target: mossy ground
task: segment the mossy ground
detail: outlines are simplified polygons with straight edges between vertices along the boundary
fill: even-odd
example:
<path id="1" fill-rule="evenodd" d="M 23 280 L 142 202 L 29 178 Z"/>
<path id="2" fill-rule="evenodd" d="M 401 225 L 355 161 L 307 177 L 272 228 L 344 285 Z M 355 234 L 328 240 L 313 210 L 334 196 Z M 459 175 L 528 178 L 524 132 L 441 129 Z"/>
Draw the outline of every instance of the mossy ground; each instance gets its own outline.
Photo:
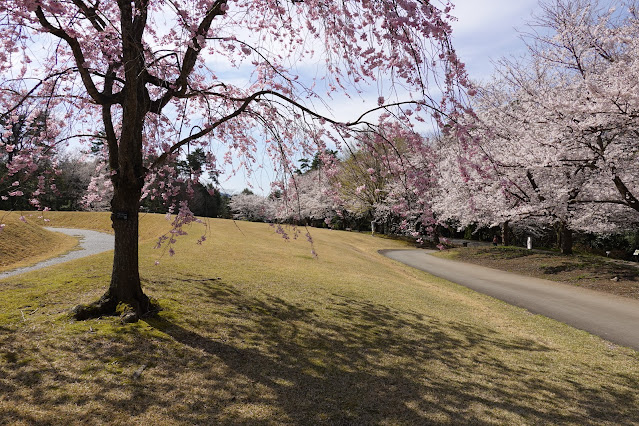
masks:
<path id="1" fill-rule="evenodd" d="M 1 281 L 0 352 L 0 423 L 21 424 L 438 424 L 632 424 L 639 416 L 639 354 L 580 331 L 417 271 L 377 254 L 378 249 L 404 247 L 400 243 L 347 232 L 311 230 L 318 259 L 310 255 L 311 247 L 303 236 L 285 243 L 268 225 L 210 219 L 208 241 L 201 246 L 194 243 L 203 231 L 195 225 L 178 245 L 176 257 L 160 257 L 151 237 L 167 231 L 163 217 L 148 215 L 143 225 L 149 238 L 141 244 L 140 265 L 145 291 L 164 308 L 157 317 L 125 325 L 115 316 L 75 323 L 66 312 L 75 304 L 93 301 L 102 294 L 109 281 L 110 253 L 106 253 Z"/>

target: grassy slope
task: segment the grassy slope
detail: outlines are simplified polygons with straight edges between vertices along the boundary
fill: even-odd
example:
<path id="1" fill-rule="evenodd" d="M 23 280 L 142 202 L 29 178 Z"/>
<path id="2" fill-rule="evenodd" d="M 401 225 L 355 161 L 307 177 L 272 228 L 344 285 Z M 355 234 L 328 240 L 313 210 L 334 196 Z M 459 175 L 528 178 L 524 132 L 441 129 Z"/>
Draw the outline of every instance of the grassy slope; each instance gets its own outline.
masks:
<path id="1" fill-rule="evenodd" d="M 159 254 L 150 238 L 141 248 L 142 276 L 147 292 L 165 307 L 158 318 L 123 326 L 116 317 L 76 323 L 68 320 L 63 312 L 74 304 L 99 298 L 109 280 L 110 254 L 103 254 L 0 282 L 3 309 L 0 315 L 0 422 L 34 423 L 54 419 L 62 423 L 181 423 L 340 424 L 502 423 L 630 424 L 639 417 L 639 354 L 556 322 L 494 300 L 378 256 L 377 249 L 399 247 L 399 243 L 354 233 L 312 230 L 319 259 L 314 259 L 304 238 L 285 243 L 268 225 L 212 220 L 207 242 L 200 247 L 193 242 L 203 232 L 197 228 L 177 249 L 177 256 L 162 258 L 159 266 L 152 266 Z M 145 235 L 157 234 L 166 226 L 160 217 L 150 215 L 144 218 Z"/>
<path id="2" fill-rule="evenodd" d="M 0 233 L 0 272 L 8 270 L 31 265 L 66 252 L 74 248 L 78 244 L 76 239 L 67 235 L 46 231 L 36 224 L 39 220 L 35 217 L 28 217 L 27 223 L 20 221 L 18 213 L 0 211 L 0 223 L 7 225 Z"/>

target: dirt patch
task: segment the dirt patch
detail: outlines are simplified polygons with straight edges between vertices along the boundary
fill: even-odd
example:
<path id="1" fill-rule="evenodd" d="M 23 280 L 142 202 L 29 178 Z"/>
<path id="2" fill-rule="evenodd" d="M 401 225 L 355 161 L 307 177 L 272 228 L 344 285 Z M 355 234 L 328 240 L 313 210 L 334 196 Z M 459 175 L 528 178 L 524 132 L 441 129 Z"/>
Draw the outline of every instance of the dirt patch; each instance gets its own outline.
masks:
<path id="1" fill-rule="evenodd" d="M 506 247 L 470 247 L 450 250 L 446 256 L 457 260 L 530 276 L 556 281 L 630 298 L 639 299 L 639 266 L 629 262 L 624 262 L 591 255 L 577 255 L 567 256 L 551 252 L 530 251 L 525 249 Z"/>

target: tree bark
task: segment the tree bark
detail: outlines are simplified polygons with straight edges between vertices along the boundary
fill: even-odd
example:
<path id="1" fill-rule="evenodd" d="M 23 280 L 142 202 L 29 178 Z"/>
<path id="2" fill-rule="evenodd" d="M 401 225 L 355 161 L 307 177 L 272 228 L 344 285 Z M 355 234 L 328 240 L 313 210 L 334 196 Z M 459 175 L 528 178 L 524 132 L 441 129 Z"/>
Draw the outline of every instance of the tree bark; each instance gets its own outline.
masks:
<path id="1" fill-rule="evenodd" d="M 573 254 L 573 233 L 571 229 L 562 221 L 559 225 L 557 233 L 558 239 L 558 243 L 560 250 L 562 254 L 569 255 Z"/>
<path id="2" fill-rule="evenodd" d="M 129 306 L 124 310 L 133 310 L 138 318 L 155 311 L 155 307 L 142 290 L 139 272 L 138 245 L 139 235 L 139 220 L 138 215 L 142 184 L 142 180 L 138 178 L 132 181 L 124 176 L 114 176 L 114 195 L 111 203 L 112 211 L 112 226 L 114 230 L 115 238 L 113 264 L 110 286 L 106 292 L 98 301 L 88 305 L 81 305 L 74 308 L 73 312 L 76 319 L 81 320 L 115 313 L 119 304 L 123 303 Z"/>
<path id="3" fill-rule="evenodd" d="M 125 311 L 134 311 L 138 318 L 154 312 L 156 308 L 142 290 L 139 273 L 138 250 L 139 222 L 137 208 L 139 197 L 135 192 L 117 189 L 112 201 L 112 226 L 114 230 L 115 238 L 113 263 L 111 279 L 109 287 L 105 294 L 97 301 L 89 305 L 81 305 L 74 308 L 73 312 L 76 319 L 81 320 L 115 314 L 120 303 L 126 304 Z"/>
<path id="4" fill-rule="evenodd" d="M 138 188 L 119 188 L 112 201 L 112 224 L 115 236 L 114 256 L 111 283 L 106 295 L 128 304 L 139 314 L 146 314 L 150 309 L 148 297 L 142 292 L 139 274 L 138 249 L 139 231 L 139 220 L 138 216 L 140 193 Z"/>
<path id="5" fill-rule="evenodd" d="M 506 221 L 502 223 L 502 243 L 505 247 L 510 245 L 510 236 L 511 232 L 510 231 L 509 223 L 510 222 Z"/>
<path id="6" fill-rule="evenodd" d="M 152 312 L 156 309 L 142 290 L 139 273 L 138 252 L 139 221 L 138 216 L 141 194 L 147 172 L 143 165 L 143 134 L 145 118 L 148 111 L 150 99 L 143 78 L 144 65 L 134 53 L 142 51 L 140 41 L 127 46 L 126 41 L 130 39 L 125 37 L 125 57 L 127 61 L 126 75 L 127 83 L 125 87 L 122 105 L 122 126 L 119 142 L 110 143 L 111 169 L 114 193 L 111 203 L 112 221 L 115 237 L 113 266 L 110 286 L 101 299 L 89 305 L 80 305 L 72 309 L 76 319 L 81 320 L 116 313 L 118 305 L 122 303 L 127 305 L 126 311 L 134 310 L 136 319 Z M 110 114 L 105 114 L 106 127 L 112 126 Z"/>

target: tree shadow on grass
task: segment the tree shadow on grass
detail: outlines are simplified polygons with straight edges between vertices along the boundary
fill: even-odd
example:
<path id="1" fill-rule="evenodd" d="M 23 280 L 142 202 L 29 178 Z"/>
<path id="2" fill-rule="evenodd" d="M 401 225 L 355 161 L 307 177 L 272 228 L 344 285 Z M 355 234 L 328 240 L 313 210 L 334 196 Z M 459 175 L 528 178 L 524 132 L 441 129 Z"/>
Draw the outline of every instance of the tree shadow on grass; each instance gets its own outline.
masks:
<path id="1" fill-rule="evenodd" d="M 9 381 L 0 380 L 2 388 L 17 390 L 14 402 L 26 396 L 32 405 L 63 414 L 79 406 L 86 411 L 74 421 L 144 421 L 195 424 L 285 424 L 566 423 L 593 424 L 604 421 L 622 424 L 638 414 L 636 390 L 639 385 L 636 375 L 611 376 L 609 387 L 590 388 L 583 366 L 575 366 L 574 372 L 564 370 L 561 377 L 548 377 L 553 350 L 536 342 L 508 335 L 477 324 L 442 321 L 423 312 L 412 312 L 334 293 L 320 305 L 300 305 L 267 294 L 249 295 L 219 280 L 189 280 L 190 294 L 165 292 L 190 310 L 190 316 L 173 312 L 169 309 L 146 321 L 155 333 L 151 336 L 129 326 L 122 326 L 114 337 L 98 337 L 87 332 L 75 341 L 58 342 L 55 355 L 31 354 L 41 360 L 37 365 L 19 361 L 14 364 Z M 38 425 L 38 418 L 16 409 L 9 417 Z M 514 363 L 502 354 L 518 353 L 527 363 Z M 609 376 L 609 371 L 591 371 L 593 377 Z M 10 366 L 2 364 L 0 370 L 9 371 Z M 157 288 L 170 285 L 156 281 Z M 61 363 L 60 354 L 69 359 Z M 73 393 L 78 388 L 90 391 Z M 137 370 L 140 378 L 131 378 Z"/>
<path id="2" fill-rule="evenodd" d="M 192 320 L 198 331 L 161 319 L 152 324 L 184 345 L 219 359 L 233 375 L 239 375 L 253 385 L 268 389 L 269 402 L 294 423 L 373 424 L 388 422 L 415 424 L 431 421 L 462 421 L 472 423 L 506 420 L 513 416 L 547 422 L 580 422 L 592 415 L 615 416 L 610 402 L 629 402 L 632 398 L 611 388 L 602 395 L 583 386 L 573 393 L 551 380 L 546 381 L 538 366 L 507 365 L 494 351 L 553 354 L 549 348 L 530 340 L 511 337 L 468 323 L 443 323 L 432 317 L 412 312 L 401 311 L 367 301 L 336 295 L 327 300 L 326 315 L 266 294 L 263 298 L 247 297 L 230 286 L 218 282 L 211 286 L 204 284 L 196 287 L 200 294 L 215 300 L 215 306 L 234 307 L 226 316 L 238 319 L 225 341 L 204 335 L 203 320 Z M 236 387 L 226 389 L 234 402 L 240 405 L 251 400 L 252 394 Z M 580 415 L 570 408 L 579 393 L 587 397 L 579 403 L 585 408 Z M 555 395 L 552 401 L 546 395 Z M 531 394 L 539 395 L 527 400 Z"/>

